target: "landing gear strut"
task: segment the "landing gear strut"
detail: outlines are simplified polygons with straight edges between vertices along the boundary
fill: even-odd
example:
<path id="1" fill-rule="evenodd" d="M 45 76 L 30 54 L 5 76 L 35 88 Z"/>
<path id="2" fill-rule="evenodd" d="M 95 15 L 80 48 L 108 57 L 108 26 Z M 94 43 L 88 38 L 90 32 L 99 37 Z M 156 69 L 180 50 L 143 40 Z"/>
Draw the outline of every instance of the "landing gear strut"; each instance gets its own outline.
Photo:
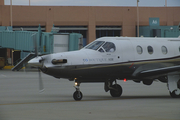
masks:
<path id="1" fill-rule="evenodd" d="M 173 75 L 174 74 L 170 75 L 172 74 L 168 75 L 168 87 L 170 94 L 171 97 L 174 98 L 180 98 L 180 75 L 175 75 L 177 74 Z"/>
<path id="2" fill-rule="evenodd" d="M 76 90 L 73 95 L 74 100 L 79 101 L 81 100 L 83 96 L 82 92 L 81 92 L 79 87 L 80 85 L 80 83 L 76 82 L 75 81 L 75 86 L 74 86 Z"/>
<path id="3" fill-rule="evenodd" d="M 109 80 L 105 82 L 105 84 L 104 88 L 107 93 L 110 89 L 110 93 L 112 97 L 120 97 L 122 95 L 122 91 L 123 91 L 121 86 L 118 84 L 117 84 L 116 80 L 113 81 Z M 115 83 L 113 86 L 113 82 L 115 81 Z"/>

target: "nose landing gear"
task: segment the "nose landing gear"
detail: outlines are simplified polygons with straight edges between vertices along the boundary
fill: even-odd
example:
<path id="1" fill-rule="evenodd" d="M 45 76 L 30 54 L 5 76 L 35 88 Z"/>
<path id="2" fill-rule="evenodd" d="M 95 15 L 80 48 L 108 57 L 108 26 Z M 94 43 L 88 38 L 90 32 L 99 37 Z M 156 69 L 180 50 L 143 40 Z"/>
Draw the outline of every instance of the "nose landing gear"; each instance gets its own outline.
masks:
<path id="1" fill-rule="evenodd" d="M 82 92 L 81 92 L 79 87 L 80 85 L 80 83 L 76 82 L 75 81 L 75 86 L 74 86 L 76 90 L 73 95 L 74 100 L 79 101 L 81 100 L 83 96 Z"/>

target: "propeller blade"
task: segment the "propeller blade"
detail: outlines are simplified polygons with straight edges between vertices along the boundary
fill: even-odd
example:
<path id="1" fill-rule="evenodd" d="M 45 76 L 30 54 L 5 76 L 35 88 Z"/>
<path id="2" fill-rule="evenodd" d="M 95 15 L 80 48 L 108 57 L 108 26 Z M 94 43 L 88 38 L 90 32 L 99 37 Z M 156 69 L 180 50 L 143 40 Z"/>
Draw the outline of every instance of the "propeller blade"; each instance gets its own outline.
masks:
<path id="1" fill-rule="evenodd" d="M 35 55 L 37 58 L 38 54 L 38 50 L 37 37 L 35 33 L 33 36 L 34 48 Z"/>
<path id="2" fill-rule="evenodd" d="M 39 68 L 39 91 L 42 92 L 44 91 L 44 87 L 42 77 L 41 76 L 41 72 Z"/>

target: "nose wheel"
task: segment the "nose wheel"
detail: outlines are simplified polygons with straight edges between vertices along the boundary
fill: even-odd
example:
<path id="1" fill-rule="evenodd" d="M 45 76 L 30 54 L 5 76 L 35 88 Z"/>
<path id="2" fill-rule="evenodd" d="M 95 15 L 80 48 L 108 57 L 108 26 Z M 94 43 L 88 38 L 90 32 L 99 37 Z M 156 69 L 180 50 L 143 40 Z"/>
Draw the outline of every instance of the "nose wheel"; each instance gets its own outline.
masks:
<path id="1" fill-rule="evenodd" d="M 74 100 L 79 101 L 81 100 L 83 96 L 82 92 L 81 92 L 79 87 L 80 85 L 80 83 L 76 82 L 75 81 L 75 86 L 74 86 L 76 90 L 73 95 Z"/>
<path id="2" fill-rule="evenodd" d="M 73 95 L 74 100 L 79 101 L 81 100 L 83 96 L 81 91 L 75 91 Z"/>

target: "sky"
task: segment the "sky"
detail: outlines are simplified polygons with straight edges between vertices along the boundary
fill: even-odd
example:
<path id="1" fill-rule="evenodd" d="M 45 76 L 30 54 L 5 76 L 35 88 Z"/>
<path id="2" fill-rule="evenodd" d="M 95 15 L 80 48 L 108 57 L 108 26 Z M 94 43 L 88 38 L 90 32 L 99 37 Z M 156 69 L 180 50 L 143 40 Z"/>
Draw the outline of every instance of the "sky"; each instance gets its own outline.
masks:
<path id="1" fill-rule="evenodd" d="M 31 5 L 36 6 L 137 6 L 137 0 L 30 0 Z M 140 6 L 161 7 L 165 6 L 165 2 L 166 0 L 139 0 L 139 1 L 138 5 Z M 12 0 L 12 4 L 15 5 L 29 5 L 29 0 Z M 168 6 L 180 6 L 180 0 L 167 0 L 167 7 Z M 4 0 L 5 5 L 10 5 L 10 0 Z"/>

